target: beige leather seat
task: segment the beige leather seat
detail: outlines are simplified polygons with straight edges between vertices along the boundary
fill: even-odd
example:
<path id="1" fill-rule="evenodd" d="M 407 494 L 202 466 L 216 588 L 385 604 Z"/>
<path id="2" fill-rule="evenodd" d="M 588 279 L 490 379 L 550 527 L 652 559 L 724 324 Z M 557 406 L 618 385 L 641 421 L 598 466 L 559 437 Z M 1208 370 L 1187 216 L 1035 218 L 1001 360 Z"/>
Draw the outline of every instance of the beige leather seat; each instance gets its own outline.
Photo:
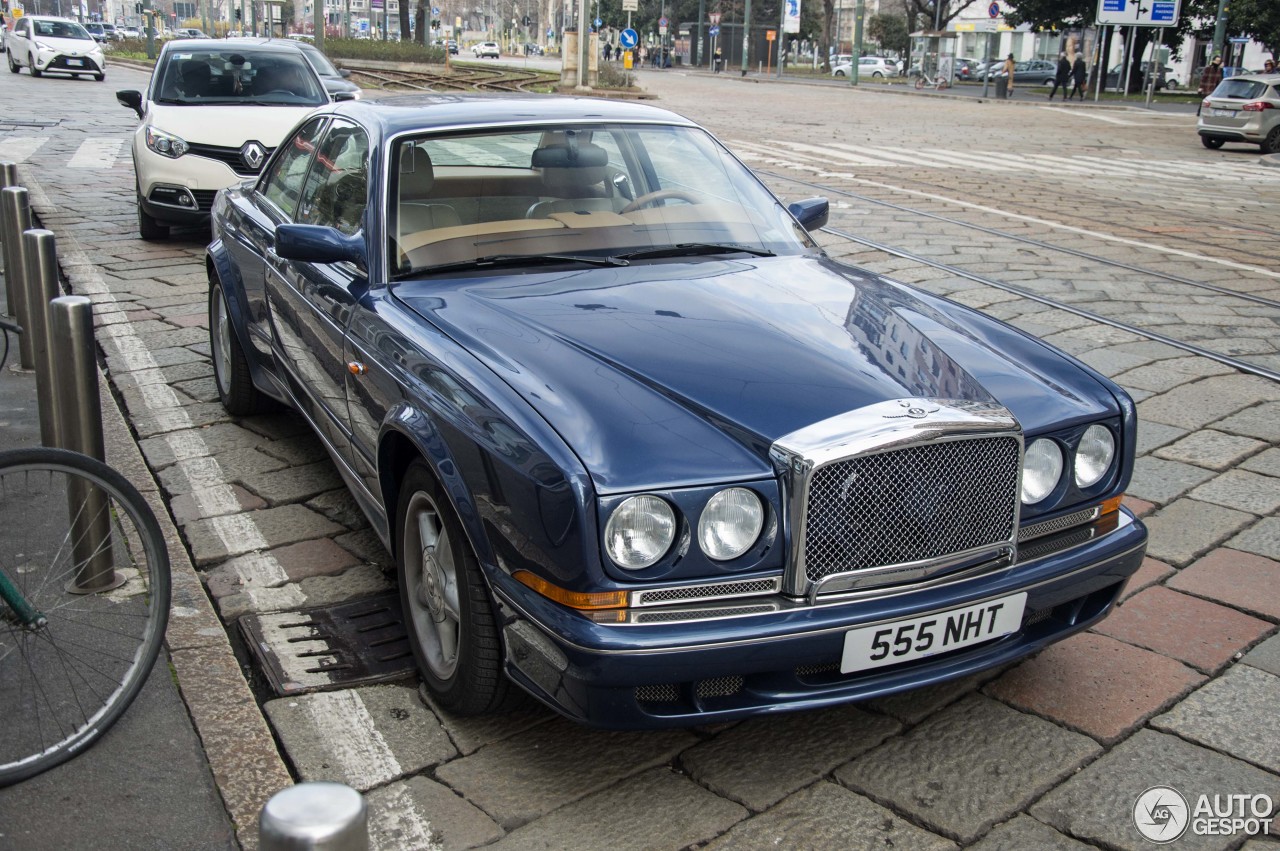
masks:
<path id="1" fill-rule="evenodd" d="M 434 171 L 429 155 L 422 149 L 409 144 L 403 150 L 400 163 L 398 222 L 399 241 L 403 242 L 405 236 L 423 231 L 460 225 L 461 221 L 455 209 L 447 204 L 426 202 L 434 183 Z"/>
<path id="2" fill-rule="evenodd" d="M 540 173 L 545 195 L 552 197 L 533 204 L 526 213 L 526 218 L 545 218 L 557 213 L 615 212 L 615 204 L 606 180 L 608 159 L 606 150 L 587 141 L 571 145 L 567 142 L 558 142 L 538 148 L 533 157 L 534 169 Z M 538 166 L 539 162 L 575 163 L 570 167 Z"/>

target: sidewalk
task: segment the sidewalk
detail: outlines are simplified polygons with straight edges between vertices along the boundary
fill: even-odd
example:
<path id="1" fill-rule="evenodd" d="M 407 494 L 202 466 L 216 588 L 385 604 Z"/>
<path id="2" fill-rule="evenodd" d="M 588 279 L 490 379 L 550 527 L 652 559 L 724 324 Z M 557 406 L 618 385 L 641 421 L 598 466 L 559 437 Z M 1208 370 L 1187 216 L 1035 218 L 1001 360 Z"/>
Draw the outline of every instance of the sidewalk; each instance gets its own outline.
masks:
<path id="1" fill-rule="evenodd" d="M 200 740 L 171 674 L 172 662 L 167 650 L 163 651 L 147 684 L 119 722 L 88 750 L 68 762 L 30 780 L 0 790 L 0 848 L 116 849 L 135 848 L 192 849 L 233 849 L 239 847 Z M 18 370 L 17 341 L 10 338 L 10 355 L 0 379 L 0 450 L 40 445 L 35 373 Z M 104 395 L 104 421 L 109 462 L 119 466 L 118 455 L 134 444 L 109 395 Z M 154 483 L 137 479 L 138 466 L 122 470 L 142 491 L 154 491 Z M 4 302 L 4 290 L 0 287 L 0 307 Z"/>

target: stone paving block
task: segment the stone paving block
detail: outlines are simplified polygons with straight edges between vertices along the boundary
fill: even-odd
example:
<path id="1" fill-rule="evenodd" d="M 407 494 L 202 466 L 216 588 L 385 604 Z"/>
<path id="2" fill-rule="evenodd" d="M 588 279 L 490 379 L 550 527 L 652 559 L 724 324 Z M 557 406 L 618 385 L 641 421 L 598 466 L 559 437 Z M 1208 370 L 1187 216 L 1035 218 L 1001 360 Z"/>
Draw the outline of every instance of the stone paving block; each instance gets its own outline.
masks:
<path id="1" fill-rule="evenodd" d="M 1163 393 L 1181 385 L 1199 380 L 1199 376 L 1169 368 L 1166 361 L 1137 368 L 1116 376 L 1115 380 L 1127 389 L 1136 388 L 1158 393 Z"/>
<path id="2" fill-rule="evenodd" d="M 725 835 L 705 846 L 706 851 L 805 851 L 883 851 L 894 847 L 915 851 L 945 851 L 956 847 L 953 842 L 915 826 L 868 799 L 824 780 L 799 792 L 764 813 L 739 823 Z"/>
<path id="3" fill-rule="evenodd" d="M 417 776 L 376 789 L 366 795 L 370 847 L 379 851 L 397 849 L 431 851 L 461 851 L 490 843 L 502 837 L 503 830 L 481 811 L 458 796 L 446 787 L 425 777 Z"/>
<path id="4" fill-rule="evenodd" d="M 1029 814 L 1063 832 L 1085 841 L 1125 851 L 1148 851 L 1152 846 L 1138 831 L 1132 819 L 1133 806 L 1143 792 L 1155 785 L 1167 785 L 1179 791 L 1193 808 L 1199 795 L 1241 793 L 1269 795 L 1273 801 L 1280 797 L 1280 779 L 1248 764 L 1166 734 L 1143 729 L 1087 767 L 1031 807 Z M 1238 840 L 1233 837 L 1194 836 L 1190 830 L 1170 848 L 1201 850 L 1231 848 Z"/>
<path id="5" fill-rule="evenodd" d="M 207 376 L 173 384 L 175 389 L 197 401 L 206 403 L 219 402 L 220 396 L 216 379 L 212 376 Z"/>
<path id="6" fill-rule="evenodd" d="M 153 469 L 162 469 L 178 461 L 214 455 L 234 450 L 253 450 L 262 443 L 260 436 L 234 423 L 227 422 L 205 427 L 176 432 L 140 441 L 139 445 Z M 271 469 L 280 469 L 281 465 L 274 465 Z"/>
<path id="7" fill-rule="evenodd" d="M 1147 358 L 1112 348 L 1102 348 L 1084 353 L 1079 357 L 1085 363 L 1107 376 L 1113 377 L 1133 368 L 1144 365 L 1149 362 Z"/>
<path id="8" fill-rule="evenodd" d="M 1280 510 L 1280 479 L 1243 470 L 1231 470 L 1196 488 L 1189 494 L 1191 498 L 1258 515 L 1268 515 Z"/>
<path id="9" fill-rule="evenodd" d="M 247 554 L 230 560 L 206 573 L 204 578 L 210 595 L 216 599 L 254 588 L 276 587 L 312 576 L 338 574 L 357 564 L 355 557 L 328 538 L 319 538 L 263 552 Z"/>
<path id="10" fill-rule="evenodd" d="M 1248 459 L 1241 464 L 1241 468 L 1253 472 L 1272 477 L 1280 477 L 1280 448 L 1271 448 Z"/>
<path id="11" fill-rule="evenodd" d="M 609 732 L 587 729 L 561 718 L 538 726 L 517 737 L 490 744 L 471 755 L 451 761 L 437 770 L 437 777 L 492 816 L 504 828 L 510 830 L 634 774 L 665 763 L 698 740 L 688 732 L 677 730 L 649 732 Z"/>
<path id="12" fill-rule="evenodd" d="M 1257 555 L 1224 547 L 1213 551 L 1182 571 L 1166 584 L 1170 587 L 1267 617 L 1273 620 L 1280 619 L 1280 563 Z"/>
<path id="13" fill-rule="evenodd" d="M 1275 635 L 1263 642 L 1245 655 L 1242 661 L 1247 664 L 1275 675 L 1280 676 L 1280 635 Z"/>
<path id="14" fill-rule="evenodd" d="M 1029 816 L 1020 815 L 1007 822 L 997 826 L 978 843 L 969 847 L 974 851 L 1028 851 L 1032 848 L 1036 851 L 1085 851 L 1091 847 L 1064 835 Z"/>
<path id="15" fill-rule="evenodd" d="M 141 437 L 149 437 L 173 431 L 228 421 L 230 417 L 220 403 L 195 403 L 181 406 L 181 418 L 176 418 L 174 409 L 144 410 L 130 409 L 130 420 L 137 434 Z"/>
<path id="16" fill-rule="evenodd" d="M 1152 726 L 1260 766 L 1280 774 L 1280 726 L 1276 722 L 1276 713 L 1280 703 L 1280 677 L 1249 665 L 1237 665 L 1188 697 L 1168 712 L 1153 719 Z"/>
<path id="17" fill-rule="evenodd" d="M 1260 377 L 1243 375 L 1231 375 L 1206 378 L 1193 384 L 1183 385 L 1138 404 L 1139 418 L 1195 430 L 1243 409 L 1267 401 L 1274 401 L 1280 398 L 1280 387 Z"/>
<path id="18" fill-rule="evenodd" d="M 274 587 L 251 588 L 216 600 L 223 620 L 230 621 L 247 614 L 287 611 L 299 608 L 328 605 L 356 600 L 392 590 L 394 586 L 380 568 L 374 565 L 360 565 L 331 576 L 312 576 L 297 582 Z"/>
<path id="19" fill-rule="evenodd" d="M 271 440 L 283 440 L 305 434 L 310 439 L 315 440 L 314 432 L 301 416 L 289 411 L 276 414 L 262 415 L 244 419 L 240 421 L 242 425 Z"/>
<path id="20" fill-rule="evenodd" d="M 1145 588 L 1163 581 L 1175 572 L 1171 567 L 1150 557 L 1145 557 L 1139 569 L 1130 579 L 1123 592 L 1121 599 L 1122 601 Z"/>
<path id="21" fill-rule="evenodd" d="M 115 376 L 137 370 L 161 368 L 196 362 L 207 366 L 208 359 L 185 348 L 171 348 L 157 351 L 141 352 L 125 352 L 106 356 L 107 367 L 111 375 Z"/>
<path id="22" fill-rule="evenodd" d="M 1247 408 L 1215 423 L 1216 429 L 1256 438 L 1272 444 L 1280 443 L 1280 402 L 1270 402 Z"/>
<path id="23" fill-rule="evenodd" d="M 452 714 L 439 707 L 431 698 L 423 685 L 419 684 L 418 689 L 419 700 L 432 710 L 445 728 L 455 746 L 463 756 L 470 755 L 486 745 L 516 736 L 534 726 L 551 721 L 559 716 L 532 698 L 521 693 L 517 687 L 512 706 L 504 711 L 484 716 L 461 716 Z"/>
<path id="24" fill-rule="evenodd" d="M 896 721 L 848 706 L 814 712 L 794 713 L 750 719 L 681 754 L 681 764 L 694 780 L 719 794 L 745 805 L 756 812 L 766 809 L 797 790 L 814 782 L 836 767 L 874 747 L 902 728 Z"/>
<path id="25" fill-rule="evenodd" d="M 330 519 L 350 529 L 362 529 L 369 526 L 368 520 L 349 490 L 345 486 L 307 500 L 304 504 L 308 507 L 323 514 Z"/>
<path id="26" fill-rule="evenodd" d="M 984 683 L 1000 675 L 1004 668 L 996 668 L 983 671 L 958 679 L 906 691 L 868 701 L 866 707 L 891 716 L 909 725 L 913 725 L 946 706 L 975 691 Z"/>
<path id="27" fill-rule="evenodd" d="M 1280 518 L 1269 517 L 1263 519 L 1250 528 L 1230 539 L 1227 543 L 1229 547 L 1253 553 L 1275 561 L 1280 559 Z"/>
<path id="28" fill-rule="evenodd" d="M 1181 438 L 1189 433 L 1184 429 L 1155 422 L 1144 421 L 1140 419 L 1138 425 L 1138 433 L 1136 450 L 1138 455 L 1143 455 Z"/>
<path id="29" fill-rule="evenodd" d="M 1125 495 L 1122 501 L 1123 506 L 1131 511 L 1135 517 L 1143 518 L 1157 508 L 1154 503 L 1131 496 Z"/>
<path id="30" fill-rule="evenodd" d="M 198 489 L 214 487 L 237 481 L 244 475 L 282 469 L 284 463 L 254 449 L 239 449 L 219 453 L 213 456 L 203 456 L 186 459 L 160 471 L 158 477 L 165 489 L 172 495 L 186 494 Z"/>
<path id="31" fill-rule="evenodd" d="M 975 694 L 929 718 L 903 736 L 895 738 L 835 771 L 834 777 L 844 785 L 885 802 L 924 825 L 966 843 L 974 840 L 997 822 L 1005 821 L 1101 750 L 1093 740 Z"/>
<path id="32" fill-rule="evenodd" d="M 361 792 L 453 758 L 457 753 L 437 719 L 418 702 L 415 689 L 396 685 L 382 685 L 300 695 L 268 701 L 263 707 L 302 781 L 325 780 L 344 782 Z"/>
<path id="33" fill-rule="evenodd" d="M 341 531 L 341 527 L 324 517 L 299 505 L 287 505 L 259 511 L 195 521 L 184 528 L 195 563 L 200 566 L 222 561 L 235 556 L 310 539 L 329 536 Z"/>
<path id="34" fill-rule="evenodd" d="M 1133 478 L 1127 493 L 1139 498 L 1163 505 L 1171 502 L 1194 487 L 1212 478 L 1214 474 L 1210 471 L 1184 463 L 1162 459 L 1148 455 L 1136 459 Z"/>
<path id="35" fill-rule="evenodd" d="M 178 525 L 184 526 L 197 520 L 211 517 L 257 510 L 268 507 L 266 502 L 238 485 L 227 485 L 222 487 L 225 493 L 215 500 L 201 499 L 197 497 L 208 494 L 207 490 L 176 496 L 170 501 L 169 506 Z"/>
<path id="36" fill-rule="evenodd" d="M 1238 653 L 1264 636 L 1272 629 L 1272 624 L 1205 600 L 1162 587 L 1152 587 L 1129 599 L 1093 629 L 1097 632 L 1181 661 L 1206 673 L 1213 673 L 1225 667 Z"/>
<path id="37" fill-rule="evenodd" d="M 288 437 L 260 442 L 259 449 L 291 465 L 304 465 L 330 459 L 321 441 L 312 433 L 308 432 Z"/>
<path id="38" fill-rule="evenodd" d="M 349 551 L 362 560 L 371 563 L 388 566 L 394 566 L 395 562 L 382 543 L 376 532 L 371 528 L 365 528 L 360 530 L 339 535 L 335 539 L 336 543 Z"/>
<path id="39" fill-rule="evenodd" d="M 1083 632 L 1054 645 L 1019 665 L 986 687 L 985 692 L 1014 706 L 1045 716 L 1106 742 L 1113 742 L 1142 724 L 1147 719 L 1205 680 L 1203 676 L 1174 660 L 1102 635 Z"/>
<path id="40" fill-rule="evenodd" d="M 194 360 L 188 362 L 160 368 L 148 369 L 141 369 L 125 373 L 113 374 L 112 380 L 119 387 L 140 387 L 147 384 L 164 384 L 203 377 L 212 376 L 212 366 L 205 360 Z"/>
<path id="41" fill-rule="evenodd" d="M 1150 533 L 1148 555 L 1177 567 L 1185 566 L 1198 556 L 1220 545 L 1255 519 L 1252 516 L 1235 510 L 1190 499 L 1181 499 L 1143 519 Z"/>
<path id="42" fill-rule="evenodd" d="M 667 768 L 652 769 L 564 807 L 516 830 L 491 847 L 494 851 L 596 851 L 605 848 L 615 851 L 686 848 L 716 837 L 750 814 L 742 807 L 715 795 Z"/>
<path id="43" fill-rule="evenodd" d="M 267 473 L 246 475 L 240 479 L 244 485 L 271 504 L 303 501 L 343 485 L 342 480 L 333 464 L 326 460 L 314 464 L 287 468 Z"/>
<path id="44" fill-rule="evenodd" d="M 1211 429 L 1205 429 L 1193 433 L 1174 443 L 1156 450 L 1154 454 L 1158 457 L 1168 460 L 1182 462 L 1219 471 L 1227 470 L 1246 458 L 1265 448 L 1266 444 L 1251 438 L 1232 435 Z"/>

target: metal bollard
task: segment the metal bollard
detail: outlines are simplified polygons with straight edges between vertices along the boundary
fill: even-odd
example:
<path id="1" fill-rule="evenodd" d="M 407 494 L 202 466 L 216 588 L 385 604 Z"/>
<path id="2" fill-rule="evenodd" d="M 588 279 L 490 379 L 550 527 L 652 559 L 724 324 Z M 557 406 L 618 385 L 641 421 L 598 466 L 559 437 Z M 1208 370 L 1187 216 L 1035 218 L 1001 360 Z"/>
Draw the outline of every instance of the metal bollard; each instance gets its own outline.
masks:
<path id="1" fill-rule="evenodd" d="M 58 272 L 55 236 L 53 232 L 42 229 L 33 229 L 23 232 L 23 252 L 25 264 L 25 300 L 28 306 L 28 321 L 24 328 L 24 335 L 30 338 L 33 348 L 41 437 L 42 443 L 49 448 L 59 446 L 57 400 L 54 385 L 56 375 L 54 347 L 49 325 L 49 303 L 59 296 Z"/>
<path id="2" fill-rule="evenodd" d="M 31 228 L 31 217 L 27 189 L 11 186 L 0 190 L 0 232 L 3 238 L 3 250 L 8 311 L 25 330 L 29 323 L 25 298 L 26 288 L 23 281 L 25 274 L 21 233 Z M 19 338 L 20 367 L 32 370 L 34 361 L 30 335 L 23 333 Z"/>
<path id="3" fill-rule="evenodd" d="M 58 377 L 56 409 L 59 415 L 56 431 L 61 447 L 83 453 L 99 460 L 105 460 L 105 453 L 92 322 L 92 302 L 83 296 L 63 296 L 49 302 L 50 338 L 60 341 L 55 350 L 55 373 Z M 94 487 L 75 482 L 67 491 L 72 526 L 71 543 L 76 574 L 66 589 L 73 593 L 90 593 L 109 590 L 123 584 L 125 578 L 114 570 L 109 509 L 106 495 Z"/>
<path id="4" fill-rule="evenodd" d="M 345 784 L 330 782 L 304 782 L 275 793 L 262 809 L 259 820 L 259 846 L 262 851 L 368 851 L 369 845 L 366 804 L 362 795 Z"/>
<path id="5" fill-rule="evenodd" d="M 17 167 L 15 163 L 8 161 L 0 161 L 0 189 L 18 185 L 17 171 Z M 3 252 L 0 250 L 0 273 L 2 273 L 4 268 L 4 259 Z M 2 244 L 4 235 L 2 227 L 0 230 L 0 244 Z"/>

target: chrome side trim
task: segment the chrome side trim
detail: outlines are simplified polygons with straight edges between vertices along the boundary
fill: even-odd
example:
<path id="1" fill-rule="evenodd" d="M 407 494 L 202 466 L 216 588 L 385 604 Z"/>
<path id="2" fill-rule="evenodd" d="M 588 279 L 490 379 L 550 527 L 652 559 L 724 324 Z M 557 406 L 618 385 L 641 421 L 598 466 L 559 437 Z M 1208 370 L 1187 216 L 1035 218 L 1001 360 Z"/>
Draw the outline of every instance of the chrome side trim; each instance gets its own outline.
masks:
<path id="1" fill-rule="evenodd" d="M 1051 520 L 1025 526 L 1018 531 L 1018 543 L 1022 543 L 1046 535 L 1061 531 L 1096 520 L 1101 515 L 1101 505 L 1096 505 L 1089 508 Z"/>
<path id="2" fill-rule="evenodd" d="M 885 453 L 923 444 L 996 437 L 1014 437 L 1018 442 L 1019 470 L 1025 448 L 1020 424 L 1009 410 L 998 403 L 937 399 L 898 399 L 870 405 L 808 426 L 777 439 L 770 449 L 770 456 L 780 477 L 789 549 L 782 593 L 795 597 L 812 597 L 811 583 L 806 574 L 805 534 L 810 482 L 816 468 L 856 457 Z M 894 572 L 908 568 L 917 579 L 955 566 L 956 553 L 950 555 L 924 563 L 888 565 L 875 569 L 883 585 L 902 581 Z M 1011 538 L 967 555 L 980 558 L 987 552 L 992 559 L 1016 548 L 1021 502 L 1015 497 Z M 822 582 L 839 577 L 866 586 L 873 575 L 866 570 L 826 576 Z"/>
<path id="3" fill-rule="evenodd" d="M 783 577 L 775 576 L 713 582 L 691 585 L 671 586 L 651 588 L 630 592 L 628 602 L 629 607 L 638 608 L 675 605 L 680 603 L 705 602 L 739 599 L 769 594 L 776 594 L 780 589 Z"/>

